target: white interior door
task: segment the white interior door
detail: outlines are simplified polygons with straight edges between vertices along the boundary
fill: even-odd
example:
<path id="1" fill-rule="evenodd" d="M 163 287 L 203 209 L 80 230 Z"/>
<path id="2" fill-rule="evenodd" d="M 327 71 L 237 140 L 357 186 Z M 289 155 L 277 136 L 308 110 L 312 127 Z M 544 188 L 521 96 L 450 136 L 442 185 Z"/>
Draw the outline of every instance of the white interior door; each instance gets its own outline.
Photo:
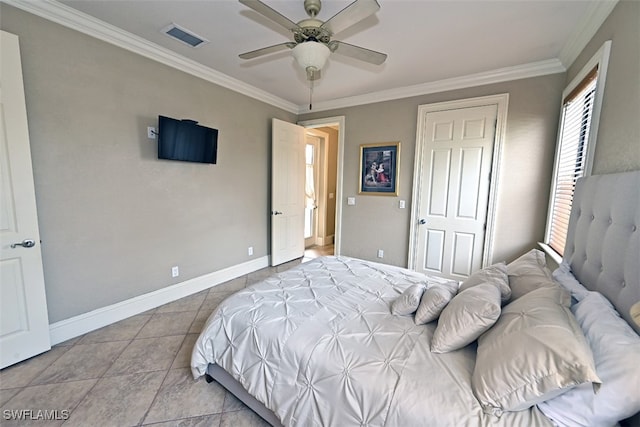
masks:
<path id="1" fill-rule="evenodd" d="M 2 189 L 0 199 L 0 239 L 1 243 L 0 270 L 0 369 L 50 349 L 50 338 L 35 197 L 22 74 L 18 41 L 18 36 L 0 31 L 1 70 L 0 75 L 0 184 Z"/>
<path id="2" fill-rule="evenodd" d="M 456 279 L 463 279 L 482 266 L 484 245 L 497 114 L 497 105 L 483 106 L 431 112 L 426 113 L 422 135 L 424 146 L 421 161 L 421 181 L 418 208 L 417 243 L 415 253 L 415 270 Z"/>
<path id="3" fill-rule="evenodd" d="M 272 127 L 272 192 L 271 215 L 271 265 L 278 265 L 303 256 L 305 247 L 304 229 L 305 211 L 305 131 L 303 127 L 273 118 Z"/>

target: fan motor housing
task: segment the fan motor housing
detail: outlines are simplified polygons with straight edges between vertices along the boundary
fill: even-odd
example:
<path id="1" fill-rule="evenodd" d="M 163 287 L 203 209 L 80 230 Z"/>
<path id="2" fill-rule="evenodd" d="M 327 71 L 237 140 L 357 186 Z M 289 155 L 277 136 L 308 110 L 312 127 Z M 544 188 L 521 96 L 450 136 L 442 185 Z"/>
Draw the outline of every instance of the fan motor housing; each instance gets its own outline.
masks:
<path id="1" fill-rule="evenodd" d="M 325 44 L 330 42 L 331 34 L 325 29 L 320 26 L 324 23 L 316 19 L 307 19 L 301 21 L 297 23 L 301 30 L 296 30 L 294 33 L 294 40 L 298 43 L 306 42 L 309 38 L 313 38 Z"/>

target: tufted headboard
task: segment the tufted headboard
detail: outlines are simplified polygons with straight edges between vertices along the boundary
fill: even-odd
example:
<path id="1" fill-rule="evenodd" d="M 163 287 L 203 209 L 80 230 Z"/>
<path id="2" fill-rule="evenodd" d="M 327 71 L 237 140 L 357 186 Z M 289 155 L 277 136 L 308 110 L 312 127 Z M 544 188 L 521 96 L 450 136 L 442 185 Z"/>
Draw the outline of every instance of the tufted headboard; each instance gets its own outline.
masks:
<path id="1" fill-rule="evenodd" d="M 633 322 L 629 311 L 631 306 L 640 299 L 640 171 L 634 171 L 607 175 L 595 175 L 578 180 L 575 191 L 564 256 L 564 261 L 568 262 L 576 278 L 588 289 L 598 291 L 608 298 L 630 325 L 640 334 L 640 327 Z"/>

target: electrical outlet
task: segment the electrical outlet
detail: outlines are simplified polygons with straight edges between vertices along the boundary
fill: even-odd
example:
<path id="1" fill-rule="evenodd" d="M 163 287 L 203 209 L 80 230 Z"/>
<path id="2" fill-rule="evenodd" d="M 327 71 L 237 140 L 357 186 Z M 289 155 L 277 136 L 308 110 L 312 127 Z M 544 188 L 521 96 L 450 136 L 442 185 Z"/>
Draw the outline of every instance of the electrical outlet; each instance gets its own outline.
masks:
<path id="1" fill-rule="evenodd" d="M 173 266 L 171 270 L 172 276 L 174 278 L 179 276 L 179 267 L 177 266 Z"/>
<path id="2" fill-rule="evenodd" d="M 383 258 L 384 256 L 384 251 L 381 249 L 379 249 L 377 253 L 377 257 L 379 258 Z"/>
<path id="3" fill-rule="evenodd" d="M 147 127 L 147 135 L 148 139 L 156 139 L 157 132 L 156 131 L 155 127 Z"/>
<path id="4" fill-rule="evenodd" d="M 251 256 L 253 255 L 253 247 L 248 247 L 248 255 Z"/>

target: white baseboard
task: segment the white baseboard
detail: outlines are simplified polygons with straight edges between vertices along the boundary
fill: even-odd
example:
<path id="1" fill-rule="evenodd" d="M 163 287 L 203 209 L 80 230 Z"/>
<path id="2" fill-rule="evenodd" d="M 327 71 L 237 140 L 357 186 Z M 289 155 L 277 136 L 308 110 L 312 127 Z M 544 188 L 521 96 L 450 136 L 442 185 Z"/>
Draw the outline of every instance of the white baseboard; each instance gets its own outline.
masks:
<path id="1" fill-rule="evenodd" d="M 50 325 L 51 344 L 54 345 L 68 340 L 116 322 L 179 299 L 223 283 L 269 266 L 269 258 L 266 256 L 188 280 L 145 294 L 82 314 L 71 318 L 56 322 Z"/>
<path id="2" fill-rule="evenodd" d="M 320 246 L 324 246 L 329 245 L 334 243 L 334 235 L 329 235 L 331 236 L 319 237 L 317 239 L 317 245 Z"/>

